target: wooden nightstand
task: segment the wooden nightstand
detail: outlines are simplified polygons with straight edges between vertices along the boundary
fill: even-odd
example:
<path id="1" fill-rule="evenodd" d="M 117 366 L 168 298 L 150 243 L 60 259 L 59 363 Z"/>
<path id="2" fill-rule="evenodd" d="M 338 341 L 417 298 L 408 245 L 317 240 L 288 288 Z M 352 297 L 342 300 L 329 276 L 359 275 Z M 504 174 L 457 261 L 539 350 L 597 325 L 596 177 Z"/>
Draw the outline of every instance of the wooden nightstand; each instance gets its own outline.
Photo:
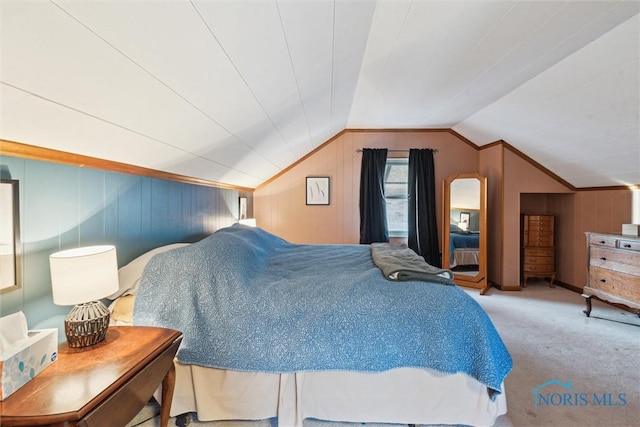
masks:
<path id="1" fill-rule="evenodd" d="M 65 342 L 59 346 L 58 360 L 51 365 L 0 404 L 0 425 L 4 426 L 110 426 L 126 425 L 145 405 L 158 387 L 162 383 L 162 394 L 161 421 L 163 426 L 167 426 L 175 379 L 173 360 L 182 338 L 181 332 L 169 329 L 148 327 L 124 326 L 109 328 L 105 340 L 91 347 L 79 348 L 69 348 Z"/>

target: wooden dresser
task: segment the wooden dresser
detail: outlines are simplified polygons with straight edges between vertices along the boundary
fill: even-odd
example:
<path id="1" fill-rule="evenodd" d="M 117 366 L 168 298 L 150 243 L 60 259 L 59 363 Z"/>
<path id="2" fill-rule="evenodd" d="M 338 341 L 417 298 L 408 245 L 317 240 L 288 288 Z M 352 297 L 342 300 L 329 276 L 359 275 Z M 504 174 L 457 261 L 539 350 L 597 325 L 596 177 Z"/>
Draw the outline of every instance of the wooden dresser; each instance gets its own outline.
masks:
<path id="1" fill-rule="evenodd" d="M 636 310 L 640 317 L 640 237 L 626 236 L 619 234 L 605 234 L 586 232 L 588 262 L 587 283 L 583 290 L 583 296 L 587 306 L 584 312 L 589 317 L 591 310 L 591 300 L 593 296 L 606 301 L 625 305 Z"/>
<path id="2" fill-rule="evenodd" d="M 530 214 L 523 214 L 522 219 L 522 242 L 523 242 L 521 267 L 522 265 L 523 287 L 526 287 L 528 279 L 534 277 L 544 278 L 548 277 L 550 280 L 550 286 L 555 287 L 554 282 L 556 273 L 555 268 L 554 223 L 554 215 Z"/>

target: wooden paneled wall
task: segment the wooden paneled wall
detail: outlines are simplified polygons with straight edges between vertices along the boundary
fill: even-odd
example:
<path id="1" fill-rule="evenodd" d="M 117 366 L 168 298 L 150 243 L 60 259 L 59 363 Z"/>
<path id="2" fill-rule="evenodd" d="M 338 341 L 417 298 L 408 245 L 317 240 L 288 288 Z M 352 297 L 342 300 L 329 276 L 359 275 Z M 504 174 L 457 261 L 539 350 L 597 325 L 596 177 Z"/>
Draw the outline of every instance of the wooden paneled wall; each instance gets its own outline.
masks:
<path id="1" fill-rule="evenodd" d="M 254 191 L 254 212 L 259 226 L 288 240 L 301 243 L 359 243 L 359 190 L 361 154 L 356 150 L 364 148 L 385 148 L 402 151 L 388 153 L 392 157 L 408 157 L 408 148 L 432 148 L 438 150 L 435 156 L 436 182 L 441 183 L 448 175 L 478 171 L 478 150 L 461 137 L 449 130 L 365 131 L 347 130 L 285 173 Z M 331 184 L 330 206 L 306 206 L 305 201 L 305 180 L 306 176 L 329 176 Z M 437 184 L 436 195 L 440 213 L 442 187 Z"/>
<path id="2" fill-rule="evenodd" d="M 59 327 L 50 319 L 67 314 L 69 307 L 57 307 L 52 303 L 48 258 L 50 254 L 59 250 L 93 244 L 114 244 L 117 249 L 119 267 L 154 247 L 176 242 L 194 242 L 218 229 L 237 221 L 239 191 L 148 177 L 8 156 L 1 156 L 0 161 L 4 178 L 8 175 L 19 181 L 23 288 L 2 294 L 0 301 L 0 316 L 21 310 L 25 312 L 30 327 Z"/>

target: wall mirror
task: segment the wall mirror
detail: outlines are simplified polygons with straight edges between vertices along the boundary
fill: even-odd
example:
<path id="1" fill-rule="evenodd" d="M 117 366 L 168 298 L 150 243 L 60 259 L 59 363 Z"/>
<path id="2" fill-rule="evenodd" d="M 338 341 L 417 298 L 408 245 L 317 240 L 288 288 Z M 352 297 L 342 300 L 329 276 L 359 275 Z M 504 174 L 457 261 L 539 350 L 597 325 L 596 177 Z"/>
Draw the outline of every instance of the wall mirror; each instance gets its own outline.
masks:
<path id="1" fill-rule="evenodd" d="M 442 263 L 443 267 L 454 271 L 456 284 L 463 286 L 481 289 L 481 294 L 485 294 L 489 287 L 486 275 L 487 264 L 486 260 L 487 252 L 486 210 L 487 196 L 486 178 L 476 173 L 452 175 L 443 182 L 442 246 L 443 250 Z"/>
<path id="2" fill-rule="evenodd" d="M 21 287 L 21 271 L 19 267 L 20 259 L 20 239 L 18 187 L 18 180 L 6 180 L 4 179 L 0 181 L 0 293 L 6 292 Z"/>

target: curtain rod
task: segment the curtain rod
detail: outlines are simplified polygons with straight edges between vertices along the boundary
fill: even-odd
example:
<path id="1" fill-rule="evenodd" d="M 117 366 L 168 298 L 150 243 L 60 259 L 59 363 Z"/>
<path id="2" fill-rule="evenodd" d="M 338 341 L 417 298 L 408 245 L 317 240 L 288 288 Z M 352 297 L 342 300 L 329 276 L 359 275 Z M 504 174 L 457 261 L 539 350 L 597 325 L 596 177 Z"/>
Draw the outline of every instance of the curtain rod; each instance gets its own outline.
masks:
<path id="1" fill-rule="evenodd" d="M 386 151 L 391 152 L 409 152 L 409 149 L 389 149 Z M 355 150 L 357 151 L 355 152 L 361 152 L 364 150 L 359 148 Z M 436 149 L 430 149 L 435 153 L 437 153 L 439 151 Z"/>

